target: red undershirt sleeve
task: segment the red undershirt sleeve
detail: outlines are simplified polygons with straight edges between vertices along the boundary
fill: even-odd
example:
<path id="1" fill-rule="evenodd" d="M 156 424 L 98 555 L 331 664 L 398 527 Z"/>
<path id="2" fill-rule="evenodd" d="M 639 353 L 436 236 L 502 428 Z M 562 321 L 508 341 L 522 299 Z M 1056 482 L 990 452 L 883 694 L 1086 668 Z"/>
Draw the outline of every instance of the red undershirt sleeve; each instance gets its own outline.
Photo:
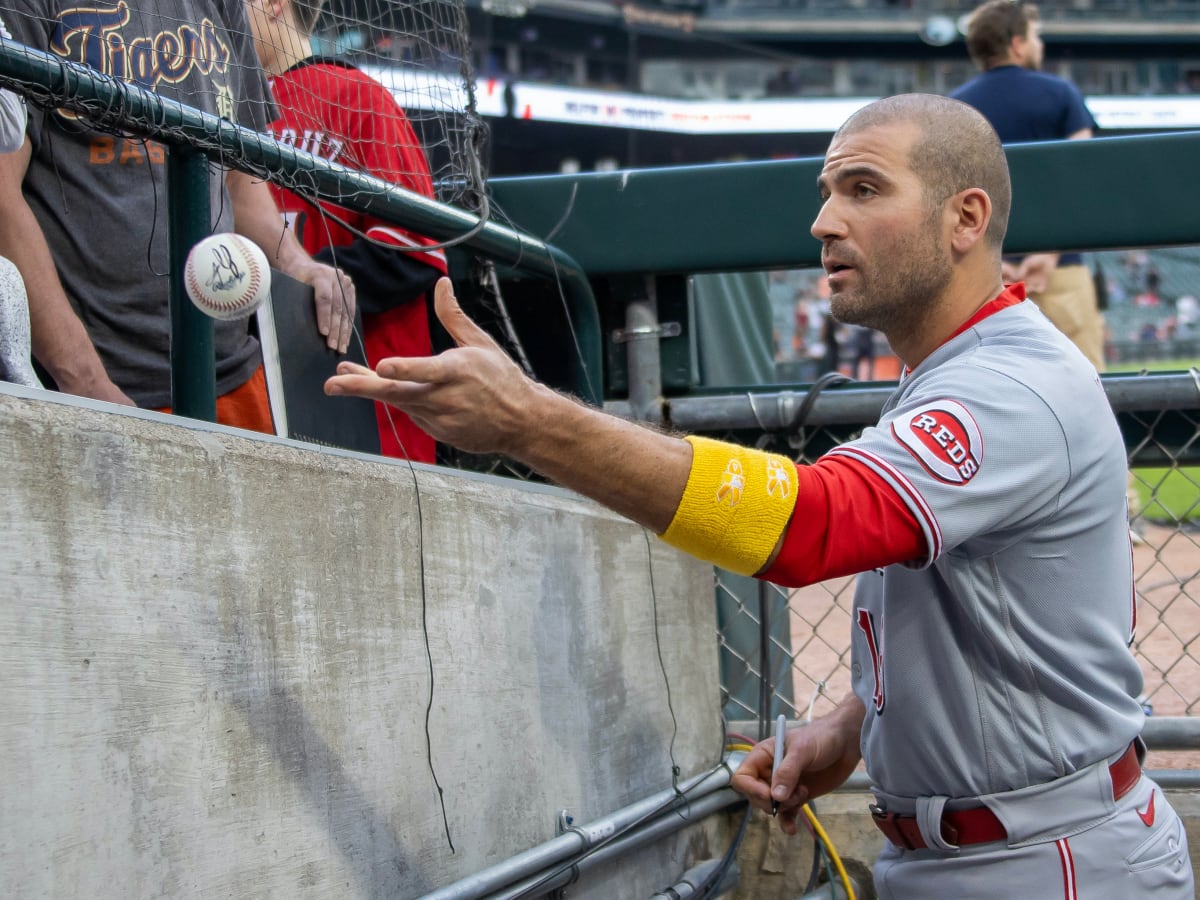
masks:
<path id="1" fill-rule="evenodd" d="M 822 458 L 811 466 L 797 465 L 798 488 L 797 501 L 777 558 L 759 578 L 784 586 L 797 587 L 893 564 L 926 558 L 926 540 L 914 514 L 883 478 L 853 459 L 835 456 Z"/>

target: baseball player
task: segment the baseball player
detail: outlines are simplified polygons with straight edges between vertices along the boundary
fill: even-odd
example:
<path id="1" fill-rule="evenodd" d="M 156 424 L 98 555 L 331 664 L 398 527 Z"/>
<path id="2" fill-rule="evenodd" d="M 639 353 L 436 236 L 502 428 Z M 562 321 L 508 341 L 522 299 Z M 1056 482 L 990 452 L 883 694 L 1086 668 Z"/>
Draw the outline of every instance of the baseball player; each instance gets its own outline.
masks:
<path id="1" fill-rule="evenodd" d="M 877 796 L 872 813 L 886 839 L 874 873 L 881 898 L 1192 898 L 1192 877 L 1183 825 L 1158 786 L 1141 773 L 1141 675 L 1129 649 L 1134 623 L 1132 561 L 1124 515 L 1122 440 L 1093 366 L 1024 297 L 1024 285 L 1001 283 L 1001 248 L 1012 198 L 1006 160 L 993 128 L 967 104 L 933 95 L 903 95 L 873 102 L 850 118 L 834 136 L 818 183 L 824 203 L 814 225 L 837 319 L 882 330 L 906 366 L 878 425 L 809 466 L 732 444 L 660 433 L 583 406 L 529 380 L 456 306 L 446 280 L 437 287 L 438 315 L 460 346 L 435 358 L 386 360 L 376 372 L 343 363 L 326 392 L 387 399 L 440 439 L 469 450 L 504 452 L 652 529 L 670 543 L 728 569 L 795 586 L 858 571 L 852 626 L 852 693 L 829 715 L 788 733 L 784 761 L 775 770 L 770 740 L 755 747 L 734 777 L 734 786 L 763 810 L 777 801 L 783 830 L 794 833 L 800 805 L 839 786 L 863 759 Z"/>
<path id="2" fill-rule="evenodd" d="M 247 0 L 246 7 L 257 52 L 265 70 L 280 115 L 270 126 L 277 139 L 322 158 L 368 172 L 427 197 L 434 197 L 433 183 L 424 151 L 406 116 L 389 91 L 346 61 L 314 56 L 310 37 L 322 0 Z M 314 258 L 335 264 L 353 276 L 363 317 L 363 337 L 367 362 L 372 365 L 387 357 L 429 355 L 431 342 L 425 295 L 447 270 L 444 250 L 398 251 L 393 247 L 426 247 L 434 241 L 395 227 L 373 217 L 322 202 L 321 209 L 294 192 L 271 185 L 276 201 L 301 243 Z M 403 414 L 376 404 L 382 454 L 434 463 L 435 443 Z"/>

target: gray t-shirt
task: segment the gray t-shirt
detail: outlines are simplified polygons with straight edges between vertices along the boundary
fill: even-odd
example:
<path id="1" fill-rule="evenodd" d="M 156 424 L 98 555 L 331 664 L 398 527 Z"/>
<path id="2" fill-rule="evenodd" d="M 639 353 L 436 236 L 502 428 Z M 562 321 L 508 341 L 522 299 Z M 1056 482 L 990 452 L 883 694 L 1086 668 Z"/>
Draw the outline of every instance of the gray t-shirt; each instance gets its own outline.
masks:
<path id="1" fill-rule="evenodd" d="M 164 145 L 95 131 L 73 115 L 33 109 L 28 128 L 33 153 L 23 187 L 26 198 L 42 226 L 62 282 L 114 382 L 142 407 L 161 407 L 170 404 L 167 201 Z M 222 116 L 262 132 L 274 116 L 266 82 L 257 60 L 241 0 L 145 0 L 132 6 L 125 0 L 16 0 L 7 22 L 17 41 L 92 67 L 112 77 L 156 91 L 160 95 Z M 245 321 L 214 322 L 217 392 L 222 395 L 246 382 L 260 362 L 259 348 Z M 232 231 L 232 209 L 221 172 L 213 170 L 211 200 L 211 231 Z"/>
<path id="2" fill-rule="evenodd" d="M 942 346 L 902 381 L 875 427 L 834 451 L 865 463 L 891 483 L 925 530 L 928 558 L 859 575 L 852 624 L 854 689 L 867 708 L 861 747 L 873 783 L 895 796 L 972 797 L 1046 782 L 1111 756 L 1129 744 L 1142 728 L 1141 672 L 1129 648 L 1135 626 L 1132 560 L 1125 513 L 1126 464 L 1123 440 L 1095 370 L 1029 301 L 996 312 Z"/>
<path id="3" fill-rule="evenodd" d="M 13 92 L 5 89 L 0 89 L 0 153 L 10 153 L 20 148 L 24 141 L 27 118 L 25 103 L 21 97 Z"/>
<path id="4" fill-rule="evenodd" d="M 0 153 L 8 153 L 20 148 L 24 140 L 27 117 L 24 99 L 10 90 L 0 89 Z M 0 36 L 11 40 L 12 36 L 2 18 L 0 18 Z"/>

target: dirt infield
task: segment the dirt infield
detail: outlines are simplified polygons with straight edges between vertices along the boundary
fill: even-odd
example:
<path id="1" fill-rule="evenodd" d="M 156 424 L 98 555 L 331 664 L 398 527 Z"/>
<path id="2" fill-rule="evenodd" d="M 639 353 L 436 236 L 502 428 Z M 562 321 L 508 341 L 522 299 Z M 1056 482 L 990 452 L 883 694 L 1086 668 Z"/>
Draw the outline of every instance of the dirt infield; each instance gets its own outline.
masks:
<path id="1" fill-rule="evenodd" d="M 1200 545 L 1193 531 L 1149 523 L 1141 529 L 1145 542 L 1134 547 L 1135 577 L 1138 599 L 1138 627 L 1134 646 L 1145 678 L 1144 697 L 1152 707 L 1153 715 L 1172 716 L 1196 715 L 1200 709 L 1200 613 Z M 1146 766 L 1153 769 L 1200 769 L 1200 751 L 1152 751 Z"/>

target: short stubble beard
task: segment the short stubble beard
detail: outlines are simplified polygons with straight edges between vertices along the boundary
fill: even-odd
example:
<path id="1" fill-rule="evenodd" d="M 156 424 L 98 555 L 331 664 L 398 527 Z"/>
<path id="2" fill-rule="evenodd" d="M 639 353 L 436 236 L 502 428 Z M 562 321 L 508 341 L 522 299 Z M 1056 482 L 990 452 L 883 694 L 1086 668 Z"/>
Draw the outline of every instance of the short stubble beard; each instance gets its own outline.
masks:
<path id="1" fill-rule="evenodd" d="M 878 329 L 894 340 L 920 331 L 932 310 L 943 302 L 943 295 L 952 275 L 952 262 L 937 240 L 941 224 L 941 207 L 915 231 L 902 237 L 887 253 L 888 257 L 868 270 L 857 268 L 859 284 L 856 288 L 830 295 L 830 311 L 838 321 Z"/>

